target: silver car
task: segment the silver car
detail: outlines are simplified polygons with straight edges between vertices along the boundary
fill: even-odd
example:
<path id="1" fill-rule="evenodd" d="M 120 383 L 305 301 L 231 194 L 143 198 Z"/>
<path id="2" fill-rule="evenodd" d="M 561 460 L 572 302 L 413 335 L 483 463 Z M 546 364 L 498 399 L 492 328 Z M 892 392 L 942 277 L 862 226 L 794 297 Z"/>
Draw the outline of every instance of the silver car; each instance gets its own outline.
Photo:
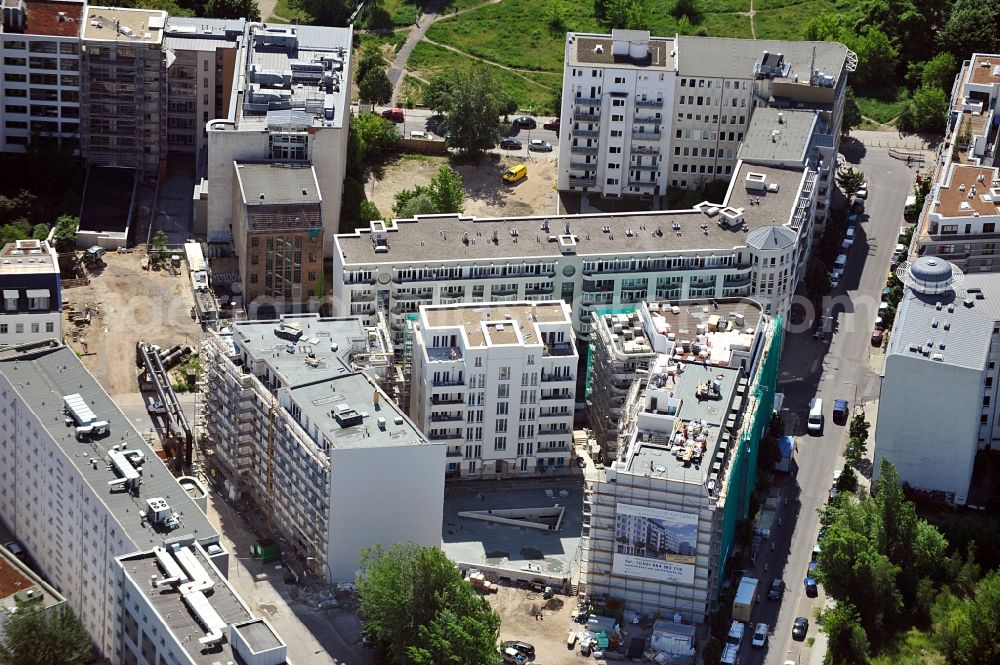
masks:
<path id="1" fill-rule="evenodd" d="M 552 144 L 547 141 L 540 139 L 530 139 L 528 149 L 534 151 L 547 152 L 551 152 L 553 148 Z"/>

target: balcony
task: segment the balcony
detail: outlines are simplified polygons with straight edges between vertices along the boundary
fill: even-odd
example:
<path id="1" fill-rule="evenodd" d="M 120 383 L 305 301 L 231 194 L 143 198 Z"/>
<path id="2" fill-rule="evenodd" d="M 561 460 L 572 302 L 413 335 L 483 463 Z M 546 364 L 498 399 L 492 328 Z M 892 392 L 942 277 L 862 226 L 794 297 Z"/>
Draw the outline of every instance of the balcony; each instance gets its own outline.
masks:
<path id="1" fill-rule="evenodd" d="M 584 122 L 598 122 L 600 119 L 600 113 L 573 113 L 573 121 Z"/>
<path id="2" fill-rule="evenodd" d="M 586 138 L 598 138 L 600 134 L 599 130 L 593 130 L 575 129 L 571 131 L 571 135 L 575 137 Z"/>
<path id="3" fill-rule="evenodd" d="M 653 116 L 636 116 L 634 119 L 634 123 L 650 124 L 655 125 L 661 125 L 664 119 L 660 118 Z"/>
<path id="4" fill-rule="evenodd" d="M 658 142 L 662 139 L 663 134 L 659 132 L 645 132 L 633 131 L 632 136 L 633 140 L 646 141 L 653 141 Z"/>
<path id="5" fill-rule="evenodd" d="M 561 400 L 569 400 L 574 399 L 574 396 L 568 393 L 556 393 L 552 394 L 546 395 L 541 395 L 540 399 L 544 401 Z"/>
<path id="6" fill-rule="evenodd" d="M 751 276 L 749 275 L 726 277 L 723 284 L 724 287 L 731 288 L 746 286 L 751 282 Z"/>
<path id="7" fill-rule="evenodd" d="M 578 186 L 587 187 L 596 185 L 596 177 L 580 177 L 570 176 L 569 180 L 569 184 L 573 186 Z"/>
<path id="8" fill-rule="evenodd" d="M 588 97 L 578 96 L 573 98 L 574 104 L 581 106 L 601 106 L 601 99 L 598 97 Z"/>
<path id="9" fill-rule="evenodd" d="M 544 357 L 559 357 L 572 356 L 574 352 L 574 348 L 571 342 L 563 342 L 546 345 L 544 347 Z"/>
<path id="10" fill-rule="evenodd" d="M 658 146 L 634 145 L 636 146 L 632 146 L 631 151 L 634 154 L 640 154 L 657 155 L 661 152 Z"/>
<path id="11" fill-rule="evenodd" d="M 566 435 L 570 434 L 570 429 L 564 426 L 564 427 L 555 428 L 547 429 L 539 429 L 538 434 L 539 437 L 551 436 Z"/>
<path id="12" fill-rule="evenodd" d="M 553 285 L 548 287 L 540 288 L 525 288 L 525 295 L 547 295 L 552 293 L 554 289 Z"/>
<path id="13" fill-rule="evenodd" d="M 598 155 L 598 147 L 582 146 L 571 146 L 570 151 L 572 154 L 593 155 Z"/>
<path id="14" fill-rule="evenodd" d="M 647 171 L 651 172 L 659 170 L 660 166 L 655 164 L 630 164 L 630 170 L 643 171 Z"/>
<path id="15" fill-rule="evenodd" d="M 565 412 L 555 411 L 553 412 L 543 412 L 539 413 L 539 418 L 564 418 L 571 417 L 573 414 L 570 412 Z"/>
<path id="16" fill-rule="evenodd" d="M 393 297 L 397 300 L 403 301 L 412 300 L 429 299 L 433 297 L 433 292 L 419 293 L 396 293 Z"/>
<path id="17" fill-rule="evenodd" d="M 357 292 L 351 293 L 351 302 L 354 303 L 365 302 L 370 301 L 374 301 L 375 297 L 375 294 L 371 292 L 365 293 Z"/>
<path id="18" fill-rule="evenodd" d="M 440 378 L 442 379 L 432 380 L 432 386 L 436 388 L 441 387 L 454 387 L 459 386 L 464 387 L 465 385 L 464 378 Z"/>
<path id="19" fill-rule="evenodd" d="M 430 422 L 460 422 L 464 420 L 464 415 L 457 413 L 435 413 L 430 416 Z"/>
<path id="20" fill-rule="evenodd" d="M 431 399 L 431 404 L 435 406 L 440 405 L 460 405 L 464 404 L 464 399 L 460 397 L 443 397 L 434 395 Z"/>
<path id="21" fill-rule="evenodd" d="M 446 453 L 446 457 L 457 457 L 459 458 L 463 456 L 462 451 L 460 447 L 449 447 Z"/>
<path id="22" fill-rule="evenodd" d="M 426 349 L 427 356 L 429 361 L 437 362 L 462 361 L 462 352 L 460 348 L 454 347 L 433 347 Z"/>
<path id="23" fill-rule="evenodd" d="M 663 100 L 645 100 L 637 99 L 633 101 L 636 108 L 660 108 L 663 104 Z"/>
<path id="24" fill-rule="evenodd" d="M 574 382 L 575 378 L 571 375 L 565 375 L 543 374 L 541 377 L 541 381 L 546 383 L 553 382 Z"/>
<path id="25" fill-rule="evenodd" d="M 598 164 L 593 163 L 574 161 L 570 160 L 570 169 L 588 170 L 592 170 L 596 168 Z"/>
<path id="26" fill-rule="evenodd" d="M 433 434 L 428 437 L 430 441 L 460 440 L 465 438 L 462 434 Z"/>
<path id="27" fill-rule="evenodd" d="M 628 186 L 632 187 L 647 188 L 654 188 L 658 185 L 656 182 L 640 181 L 629 179 Z"/>

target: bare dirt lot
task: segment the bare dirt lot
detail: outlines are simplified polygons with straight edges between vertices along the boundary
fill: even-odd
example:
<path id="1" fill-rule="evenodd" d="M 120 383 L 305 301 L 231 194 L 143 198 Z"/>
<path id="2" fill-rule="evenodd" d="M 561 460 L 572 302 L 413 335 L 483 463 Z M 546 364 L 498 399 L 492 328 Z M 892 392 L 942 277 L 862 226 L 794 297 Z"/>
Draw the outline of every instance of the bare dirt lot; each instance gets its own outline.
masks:
<path id="1" fill-rule="evenodd" d="M 486 596 L 493 608 L 500 614 L 502 621 L 500 631 L 501 640 L 524 641 L 536 646 L 535 662 L 545 665 L 579 665 L 590 660 L 580 655 L 578 646 L 571 650 L 567 648 L 567 635 L 571 628 L 579 630 L 582 626 L 572 622 L 572 615 L 576 607 L 576 598 L 559 595 L 547 600 L 543 599 L 541 593 L 516 587 L 501 586 L 498 593 Z"/>
<path id="2" fill-rule="evenodd" d="M 139 392 L 136 377 L 135 350 L 136 342 L 141 339 L 163 346 L 186 344 L 196 348 L 201 332 L 200 325 L 190 317 L 190 310 L 193 304 L 190 283 L 183 268 L 176 276 L 164 271 L 145 271 L 140 266 L 140 253 L 120 254 L 109 252 L 104 257 L 106 266 L 91 273 L 89 285 L 64 288 L 63 301 L 79 311 L 90 305 L 95 309 L 89 324 L 77 325 L 64 318 L 64 335 L 68 344 L 81 355 L 84 364 L 112 396 Z"/>
<path id="3" fill-rule="evenodd" d="M 518 156 L 488 154 L 477 164 L 451 164 L 462 177 L 467 198 L 464 207 L 464 214 L 481 217 L 545 215 L 555 212 L 556 198 L 557 161 L 547 156 Z M 412 189 L 418 185 L 428 185 L 439 168 L 450 161 L 445 157 L 414 155 L 404 155 L 385 165 L 382 179 L 367 182 L 366 192 L 385 217 L 391 217 L 395 194 L 406 189 Z M 501 180 L 502 172 L 511 165 L 524 163 L 528 166 L 528 177 L 511 186 Z"/>

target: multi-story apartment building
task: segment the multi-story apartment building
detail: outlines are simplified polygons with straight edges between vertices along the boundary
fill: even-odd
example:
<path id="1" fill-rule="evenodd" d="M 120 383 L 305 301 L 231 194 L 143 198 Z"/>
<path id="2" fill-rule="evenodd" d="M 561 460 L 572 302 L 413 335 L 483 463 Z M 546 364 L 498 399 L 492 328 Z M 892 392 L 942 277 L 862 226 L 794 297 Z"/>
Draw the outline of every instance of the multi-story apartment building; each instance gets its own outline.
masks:
<path id="1" fill-rule="evenodd" d="M 228 115 L 209 121 L 207 181 L 198 185 L 195 224 L 196 231 L 204 229 L 210 242 L 232 243 L 238 199 L 234 194 L 233 162 L 290 162 L 312 165 L 320 188 L 325 255 L 332 255 L 334 235 L 338 227 L 349 127 L 350 60 L 352 29 L 253 23 L 249 25 L 236 57 L 237 67 L 229 94 Z"/>
<path id="2" fill-rule="evenodd" d="M 228 627 L 230 614 L 216 604 L 221 596 L 206 598 L 189 597 L 188 611 L 211 620 L 197 632 L 187 629 L 191 622 L 186 613 L 142 614 L 153 621 L 142 624 L 141 636 L 127 629 L 130 616 L 138 618 L 137 598 L 125 587 L 126 570 L 119 559 L 158 548 L 193 547 L 204 552 L 202 567 L 212 568 L 215 578 L 228 568 L 228 553 L 220 544 L 219 536 L 204 513 L 70 349 L 52 340 L 5 348 L 0 353 L 0 397 L 5 405 L 0 423 L 0 518 L 26 549 L 39 570 L 67 600 L 99 648 L 112 663 L 167 662 L 202 665 L 216 661 L 236 660 L 235 642 L 229 636 L 207 643 L 196 639 L 200 633 Z M 188 591 L 207 591 L 190 567 L 183 566 L 188 572 L 181 582 L 199 582 Z M 173 568 L 165 570 L 163 585 L 178 583 Z M 175 658 L 167 661 L 155 660 L 168 647 Z M 149 588 L 151 579 L 146 575 L 136 582 Z M 198 485 L 191 477 L 185 482 Z"/>
<path id="3" fill-rule="evenodd" d="M 810 167 L 780 168 L 739 162 L 723 202 L 705 202 L 687 210 L 509 218 L 474 218 L 452 215 L 436 215 L 396 221 L 391 227 L 378 220 L 353 233 L 336 235 L 333 282 L 334 309 L 339 314 L 360 315 L 371 325 L 381 311 L 387 315 L 395 342 L 401 338 L 406 318 L 416 314 L 420 305 L 562 299 L 572 306 L 574 332 L 585 343 L 590 340 L 592 311 L 647 301 L 750 297 L 760 302 L 766 314 L 785 313 L 808 258 L 815 212 L 817 172 Z"/>
<path id="4" fill-rule="evenodd" d="M 998 141 L 1000 137 L 995 119 L 997 101 L 1000 96 L 1000 55 L 977 53 L 963 63 L 952 90 L 946 140 L 942 143 L 932 185 L 917 222 L 910 251 L 911 260 L 921 256 L 937 256 L 967 272 L 1000 271 L 1000 261 L 994 261 L 1000 237 L 996 223 L 1000 217 L 1000 173 L 995 167 Z"/>
<path id="5" fill-rule="evenodd" d="M 841 43 L 723 39 L 696 37 L 651 37 L 648 31 L 615 30 L 610 34 L 567 33 L 562 96 L 558 189 L 565 191 L 595 192 L 605 196 L 660 196 L 669 188 L 694 189 L 709 181 L 730 177 L 737 171 L 738 154 L 756 107 L 772 106 L 816 109 L 825 118 L 822 129 L 835 154 L 839 138 L 847 73 L 854 70 L 857 58 Z"/>
<path id="6" fill-rule="evenodd" d="M 0 249 L 0 288 L 4 301 L 4 307 L 0 317 L 0 346 L 41 340 L 62 338 L 62 310 L 60 270 L 54 248 L 45 241 L 31 240 L 19 240 Z"/>
<path id="7" fill-rule="evenodd" d="M 570 467 L 578 358 L 569 306 L 561 301 L 516 302 L 486 304 L 472 303 L 421 307 L 414 342 L 411 389 L 411 416 L 430 440 L 447 444 L 447 478 L 499 478 L 558 472 Z"/>
<path id="8" fill-rule="evenodd" d="M 373 380 L 386 377 L 391 367 L 380 330 L 364 327 L 358 318 L 329 319 L 310 314 L 273 320 L 234 323 L 231 332 L 209 334 L 201 347 L 205 372 L 205 415 L 212 465 L 222 475 L 227 491 L 256 503 L 272 525 L 313 568 L 314 573 L 341 581 L 353 580 L 362 548 L 380 543 L 411 542 L 437 547 L 441 540 L 445 459 L 445 443 L 427 440 Z"/>
<path id="9" fill-rule="evenodd" d="M 246 22 L 243 18 L 234 20 L 175 17 L 169 17 L 165 26 L 163 44 L 166 55 L 167 91 L 167 149 L 170 154 L 194 154 L 198 176 L 205 173 L 207 154 L 207 124 L 209 120 L 228 116 L 230 104 L 234 101 L 230 95 L 236 71 L 239 48 L 246 30 Z"/>
<path id="10" fill-rule="evenodd" d="M 234 212 L 234 245 L 238 259 L 244 303 L 252 315 L 263 307 L 274 317 L 275 312 L 288 311 L 324 294 L 315 292 L 318 285 L 322 286 L 324 232 L 322 214 L 322 200 L 314 168 L 306 163 L 234 163 L 234 173 L 239 200 Z"/>
<path id="11" fill-rule="evenodd" d="M 986 462 L 984 452 L 1000 448 L 1000 373 L 996 367 L 1000 349 L 1000 276 L 973 272 L 964 274 L 957 266 L 937 256 L 923 256 L 896 269 L 906 288 L 895 319 L 883 371 L 874 446 L 876 477 L 881 459 L 887 459 L 897 468 L 901 481 L 937 500 L 962 505 L 984 499 L 982 494 L 976 499 L 973 482 L 978 462 Z"/>
<path id="12" fill-rule="evenodd" d="M 6 0 L 2 3 L 3 25 L 0 40 L 3 80 L 0 84 L 0 152 L 24 152 L 32 135 L 49 136 L 76 142 L 79 135 L 80 109 L 80 36 L 85 1 Z"/>
<path id="13" fill-rule="evenodd" d="M 711 302 L 693 303 L 642 302 L 637 309 L 615 313 L 595 313 L 591 347 L 588 408 L 589 422 L 606 461 L 610 462 L 618 456 L 621 418 L 626 401 L 635 381 L 647 373 L 651 364 L 677 342 L 683 346 L 702 342 L 702 338 L 725 341 L 726 364 L 740 365 L 746 362 L 750 349 L 731 339 L 733 335 L 718 335 L 721 320 L 730 322 L 728 332 L 741 333 L 757 325 L 758 303 L 739 299 L 717 299 Z M 711 347 L 706 343 L 700 347 L 710 354 Z M 748 326 L 746 312 L 754 315 Z"/>
<path id="14" fill-rule="evenodd" d="M 646 615 L 670 616 L 678 612 L 687 622 L 700 623 L 716 606 L 734 539 L 736 522 L 746 516 L 753 488 L 759 435 L 771 414 L 781 334 L 755 303 L 744 301 L 715 309 L 710 302 L 688 303 L 676 308 L 646 308 L 665 324 L 664 351 L 650 364 L 647 375 L 635 381 L 625 402 L 621 435 L 622 444 L 611 464 L 588 483 L 584 506 L 584 532 L 582 541 L 581 592 L 593 599 L 617 599 L 627 608 Z"/>
<path id="15" fill-rule="evenodd" d="M 103 7 L 88 5 L 83 14 L 81 72 L 84 83 L 81 90 L 81 152 L 91 165 L 134 169 L 143 178 L 155 177 L 166 154 L 167 137 L 166 108 L 167 82 L 163 49 L 163 36 L 167 15 L 165 11 Z"/>

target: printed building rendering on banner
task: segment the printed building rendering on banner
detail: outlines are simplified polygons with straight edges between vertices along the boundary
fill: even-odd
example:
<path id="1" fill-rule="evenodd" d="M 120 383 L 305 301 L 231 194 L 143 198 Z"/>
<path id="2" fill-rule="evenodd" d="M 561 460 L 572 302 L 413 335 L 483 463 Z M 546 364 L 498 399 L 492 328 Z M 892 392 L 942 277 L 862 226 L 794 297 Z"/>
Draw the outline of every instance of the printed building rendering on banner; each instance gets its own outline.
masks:
<path id="1" fill-rule="evenodd" d="M 616 507 L 615 530 L 615 550 L 613 562 L 613 574 L 639 577 L 691 585 L 694 579 L 698 516 L 691 514 L 619 503 Z"/>

